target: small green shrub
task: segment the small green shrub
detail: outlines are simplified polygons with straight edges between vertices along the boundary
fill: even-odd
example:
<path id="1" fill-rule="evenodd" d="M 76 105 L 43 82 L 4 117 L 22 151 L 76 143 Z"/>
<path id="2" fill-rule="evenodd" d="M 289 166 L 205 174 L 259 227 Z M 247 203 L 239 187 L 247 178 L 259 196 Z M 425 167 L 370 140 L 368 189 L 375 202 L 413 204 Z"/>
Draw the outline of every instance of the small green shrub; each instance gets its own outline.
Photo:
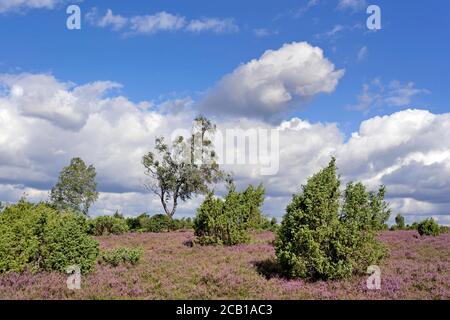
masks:
<path id="1" fill-rule="evenodd" d="M 261 215 L 260 208 L 264 200 L 264 189 L 261 185 L 256 190 L 253 186 L 249 186 L 244 192 L 239 192 L 235 191 L 234 185 L 229 187 L 229 191 L 224 200 L 219 199 L 214 197 L 212 193 L 208 195 L 197 211 L 196 217 L 194 221 L 194 227 L 195 235 L 198 237 L 197 242 L 203 245 L 217 244 L 218 245 L 234 245 L 250 241 L 249 230 L 257 228 L 261 223 Z"/>
<path id="2" fill-rule="evenodd" d="M 146 214 L 142 214 L 137 217 L 127 218 L 126 221 L 130 231 L 139 232 L 152 232 L 157 233 L 173 231 L 193 228 L 193 223 L 191 218 L 173 219 L 170 218 L 166 215 L 158 214 L 151 216 Z"/>
<path id="3" fill-rule="evenodd" d="M 395 219 L 396 225 L 396 230 L 404 230 L 406 227 L 405 222 L 405 218 L 400 214 L 398 214 Z"/>
<path id="4" fill-rule="evenodd" d="M 144 223 L 143 227 L 146 232 L 153 232 L 155 233 L 168 232 L 174 229 L 174 223 L 171 218 L 170 218 L 166 215 L 161 214 L 157 214 L 157 215 L 152 216 L 148 219 Z"/>
<path id="5" fill-rule="evenodd" d="M 95 236 L 110 235 L 119 235 L 128 232 L 129 228 L 125 219 L 117 217 L 109 216 L 101 216 L 96 218 L 89 221 L 89 233 Z"/>
<path id="6" fill-rule="evenodd" d="M 434 220 L 430 218 L 419 223 L 418 226 L 418 231 L 421 236 L 425 235 L 428 236 L 438 236 L 440 232 L 440 230 L 439 226 Z"/>
<path id="7" fill-rule="evenodd" d="M 98 246 L 98 242 L 91 238 L 87 233 L 87 223 L 85 217 L 78 214 L 67 212 L 58 213 L 55 219 L 47 220 L 42 237 L 41 252 L 42 260 L 41 264 L 43 269 L 48 271 L 55 270 L 65 272 L 66 268 L 71 265 L 76 265 L 80 267 L 83 273 L 91 272 L 94 268 L 99 251 Z"/>
<path id="8" fill-rule="evenodd" d="M 21 272 L 25 271 L 36 272 L 41 270 L 50 271 L 59 271 L 64 272 L 67 267 L 73 265 L 79 265 L 83 273 L 91 271 L 95 266 L 95 262 L 98 255 L 98 243 L 87 234 L 87 222 L 84 216 L 68 211 L 60 213 L 53 208 L 46 204 L 32 204 L 23 200 L 17 204 L 9 206 L 0 214 L 0 273 L 11 272 Z"/>
<path id="9" fill-rule="evenodd" d="M 407 226 L 407 229 L 410 230 L 416 230 L 417 232 L 419 224 L 418 222 L 415 222 L 413 223 L 412 224 Z"/>
<path id="10" fill-rule="evenodd" d="M 142 256 L 143 252 L 143 248 L 128 248 L 123 247 L 119 248 L 102 251 L 101 254 L 100 262 L 103 263 L 109 264 L 115 267 L 123 263 L 128 263 L 132 265 L 136 265 L 140 260 Z"/>
<path id="11" fill-rule="evenodd" d="M 440 226 L 440 234 L 442 234 L 449 233 L 450 231 L 450 227 L 448 226 Z"/>
<path id="12" fill-rule="evenodd" d="M 274 217 L 270 219 L 267 217 L 262 215 L 260 223 L 256 225 L 254 229 L 257 231 L 270 231 L 275 232 L 277 231 L 279 226 L 278 227 L 277 219 Z"/>

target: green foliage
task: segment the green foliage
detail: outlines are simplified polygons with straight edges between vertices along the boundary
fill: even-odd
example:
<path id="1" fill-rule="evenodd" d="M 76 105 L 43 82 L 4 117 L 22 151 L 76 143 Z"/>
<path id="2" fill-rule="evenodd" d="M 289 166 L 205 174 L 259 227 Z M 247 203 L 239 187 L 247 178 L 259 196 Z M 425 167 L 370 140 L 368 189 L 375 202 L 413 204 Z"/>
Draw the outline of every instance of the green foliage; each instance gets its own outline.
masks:
<path id="1" fill-rule="evenodd" d="M 399 230 L 404 230 L 406 227 L 405 222 L 405 218 L 400 214 L 398 214 L 395 219 L 396 225 L 396 229 Z"/>
<path id="2" fill-rule="evenodd" d="M 98 193 L 96 190 L 97 185 L 95 181 L 96 173 L 95 169 L 91 164 L 88 168 L 82 159 L 78 158 L 73 158 L 70 163 L 70 165 L 64 168 L 61 172 L 57 183 L 50 193 L 50 200 L 57 210 L 72 210 L 77 212 L 81 212 L 87 215 L 90 207 L 98 198 Z"/>
<path id="3" fill-rule="evenodd" d="M 153 232 L 157 233 L 162 232 L 168 232 L 172 230 L 174 226 L 174 224 L 171 218 L 166 215 L 160 214 L 158 214 L 151 217 L 145 221 L 143 227 L 145 231 L 149 232 Z"/>
<path id="4" fill-rule="evenodd" d="M 165 142 L 163 138 L 157 138 L 155 144 L 156 153 L 150 152 L 144 156 L 142 162 L 145 168 L 145 173 L 151 178 L 146 187 L 158 196 L 160 200 L 164 210 L 168 217 L 173 218 L 180 200 L 184 202 L 199 194 L 204 194 L 208 192 L 208 186 L 223 179 L 223 174 L 220 170 L 216 160 L 216 156 L 211 138 L 216 129 L 215 125 L 209 120 L 199 115 L 195 120 L 191 136 L 188 140 L 180 136 L 173 142 L 171 150 Z"/>
<path id="5" fill-rule="evenodd" d="M 196 217 L 194 221 L 194 226 L 195 234 L 198 238 L 198 243 L 205 245 L 215 244 L 224 245 L 233 245 L 241 243 L 245 243 L 249 241 L 249 236 L 248 231 L 259 227 L 261 223 L 262 218 L 260 209 L 263 203 L 265 190 L 261 184 L 257 189 L 250 185 L 244 192 L 236 192 L 234 185 L 230 185 L 228 193 L 223 200 L 216 198 L 210 193 L 197 211 Z"/>
<path id="6" fill-rule="evenodd" d="M 119 235 L 125 233 L 129 231 L 128 225 L 126 221 L 123 217 L 113 216 L 100 216 L 89 221 L 89 234 L 96 236 L 109 235 Z"/>
<path id="7" fill-rule="evenodd" d="M 409 230 L 418 230 L 419 223 L 418 222 L 414 222 L 414 223 L 411 224 L 413 225 L 408 225 L 407 228 Z"/>
<path id="8" fill-rule="evenodd" d="M 277 260 L 281 268 L 287 276 L 295 278 L 328 279 L 338 279 L 347 277 L 355 273 L 364 273 L 369 265 L 376 263 L 386 254 L 385 249 L 375 240 L 374 227 L 378 228 L 380 222 L 386 218 L 379 216 L 386 208 L 382 200 L 378 198 L 382 193 L 375 195 L 366 192 L 364 187 L 360 184 L 349 184 L 344 194 L 344 200 L 341 208 L 340 182 L 334 158 L 328 166 L 309 179 L 306 185 L 302 186 L 302 192 L 294 196 L 287 209 L 275 242 Z"/>
<path id="9" fill-rule="evenodd" d="M 85 217 L 69 212 L 59 212 L 45 204 L 34 205 L 23 200 L 15 205 L 8 206 L 0 216 L 0 273 L 9 272 L 22 272 L 26 270 L 36 272 L 41 270 L 50 271 L 54 270 L 64 272 L 67 267 L 73 265 L 79 265 L 83 273 L 91 271 L 94 267 L 98 252 L 98 243 L 87 235 L 87 223 Z"/>
<path id="10" fill-rule="evenodd" d="M 192 229 L 193 225 L 191 218 L 171 219 L 166 215 L 159 214 L 152 216 L 145 214 L 143 214 L 137 217 L 127 218 L 126 221 L 130 231 L 141 232 L 153 232 L 157 233 L 164 232 L 180 230 L 185 229 Z"/>
<path id="11" fill-rule="evenodd" d="M 136 217 L 132 217 L 126 218 L 126 222 L 128 226 L 129 230 L 134 232 L 137 231 L 144 231 L 143 229 L 144 219 L 148 219 L 149 217 L 148 215 L 144 213 Z"/>
<path id="12" fill-rule="evenodd" d="M 440 234 L 442 234 L 449 233 L 450 231 L 450 227 L 448 226 L 440 226 L 440 232 L 439 230 Z"/>
<path id="13" fill-rule="evenodd" d="M 428 236 L 438 236 L 440 233 L 440 229 L 438 224 L 431 218 L 423 221 L 418 224 L 418 231 L 421 236 L 425 235 Z"/>
<path id="14" fill-rule="evenodd" d="M 347 186 L 344 192 L 344 201 L 342 209 L 341 218 L 343 221 L 350 220 L 358 224 L 359 228 L 369 230 L 381 230 L 385 229 L 385 224 L 391 215 L 391 211 L 384 199 L 386 191 L 384 186 L 380 187 L 377 193 L 373 192 L 367 192 L 366 187 L 361 183 L 356 183 L 350 182 Z"/>
<path id="15" fill-rule="evenodd" d="M 142 256 L 143 252 L 143 248 L 128 248 L 123 247 L 119 248 L 102 251 L 101 254 L 100 262 L 103 263 L 109 264 L 115 267 L 123 263 L 128 263 L 132 265 L 136 265 L 140 260 Z"/>
<path id="16" fill-rule="evenodd" d="M 264 216 L 262 215 L 259 223 L 255 226 L 255 230 L 258 231 L 270 231 L 275 232 L 277 231 L 279 226 L 278 227 L 277 219 L 273 217 L 273 218 L 270 219 L 266 216 Z"/>

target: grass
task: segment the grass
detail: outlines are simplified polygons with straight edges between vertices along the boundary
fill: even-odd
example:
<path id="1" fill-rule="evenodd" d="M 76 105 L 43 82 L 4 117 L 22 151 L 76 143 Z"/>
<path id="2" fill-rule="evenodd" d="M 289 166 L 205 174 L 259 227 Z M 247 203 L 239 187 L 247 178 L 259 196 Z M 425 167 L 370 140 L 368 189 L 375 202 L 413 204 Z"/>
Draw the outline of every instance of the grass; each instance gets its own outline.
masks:
<path id="1" fill-rule="evenodd" d="M 378 291 L 371 291 L 366 288 L 366 277 L 354 277 L 349 280 L 309 282 L 301 280 L 288 280 L 280 276 L 275 262 L 273 245 L 274 235 L 269 232 L 254 234 L 252 244 L 230 247 L 208 247 L 192 246 L 193 233 L 184 231 L 158 234 L 148 233 L 98 237 L 102 249 L 111 249 L 119 247 L 143 247 L 143 256 L 137 265 L 122 265 L 115 267 L 102 264 L 97 266 L 97 271 L 82 277 L 82 290 L 71 291 L 66 288 L 66 275 L 58 273 L 20 274 L 8 274 L 0 276 L 0 299 L 276 299 L 450 299 L 450 233 L 435 237 L 421 237 L 414 231 L 384 232 L 379 239 L 387 244 L 391 255 L 380 265 L 382 273 L 382 289 Z"/>

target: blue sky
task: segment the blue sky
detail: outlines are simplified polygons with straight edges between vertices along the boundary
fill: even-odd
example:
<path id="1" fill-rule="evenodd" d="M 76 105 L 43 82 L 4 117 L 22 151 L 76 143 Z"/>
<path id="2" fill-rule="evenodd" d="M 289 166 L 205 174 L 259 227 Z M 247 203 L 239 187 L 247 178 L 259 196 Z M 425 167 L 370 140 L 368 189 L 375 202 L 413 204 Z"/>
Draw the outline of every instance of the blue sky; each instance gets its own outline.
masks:
<path id="1" fill-rule="evenodd" d="M 284 42 L 307 41 L 322 48 L 329 59 L 339 68 L 345 68 L 346 74 L 332 95 L 318 97 L 298 113 L 301 117 L 315 121 L 336 121 L 347 131 L 356 129 L 361 120 L 373 115 L 391 113 L 396 107 L 388 107 L 366 113 L 348 111 L 346 106 L 354 104 L 363 84 L 379 77 L 386 82 L 397 80 L 403 83 L 413 82 L 417 88 L 430 90 L 432 94 L 414 96 L 415 106 L 428 108 L 436 112 L 447 111 L 449 98 L 450 65 L 447 61 L 450 43 L 448 38 L 450 3 L 441 0 L 423 1 L 376 1 L 382 10 L 382 31 L 368 32 L 364 25 L 368 16 L 364 10 L 355 11 L 351 8 L 339 11 L 336 0 L 321 1 L 301 15 L 297 12 L 307 5 L 307 1 L 217 1 L 213 4 L 209 1 L 138 1 L 128 2 L 113 0 L 109 1 L 83 1 L 79 5 L 84 15 L 95 6 L 102 15 L 108 9 L 123 16 L 151 14 L 162 11 L 195 19 L 203 17 L 233 18 L 239 28 L 238 32 L 219 34 L 208 32 L 197 34 L 179 31 L 124 37 L 122 33 L 90 25 L 83 17 L 81 31 L 70 31 L 65 28 L 65 5 L 60 5 L 54 10 L 28 10 L 24 13 L 11 12 L 3 14 L 0 19 L 0 37 L 3 41 L 1 53 L 1 71 L 22 70 L 28 72 L 50 72 L 60 79 L 83 83 L 101 79 L 116 81 L 124 85 L 124 94 L 134 101 L 158 99 L 159 96 L 188 95 L 196 96 L 207 90 L 225 74 L 230 72 L 240 64 L 260 56 L 265 50 L 279 48 Z M 336 26 L 350 28 L 358 24 L 363 28 L 343 30 L 334 36 L 317 38 L 318 34 L 329 32 Z M 277 34 L 260 37 L 255 36 L 254 29 L 266 29 Z M 357 62 L 358 50 L 367 46 L 367 56 L 363 61 Z"/>
<path id="2" fill-rule="evenodd" d="M 19 84 L 24 88 L 33 81 L 49 83 L 47 89 L 51 92 L 63 84 L 71 83 L 65 94 L 78 97 L 73 88 L 88 86 L 100 81 L 122 84 L 120 88 L 109 84 L 107 94 L 103 96 L 103 89 L 98 89 L 101 98 L 94 95 L 102 106 L 108 98 L 120 97 L 133 107 L 142 102 L 152 105 L 145 117 L 150 116 L 161 103 L 187 98 L 194 111 L 214 87 L 216 93 L 221 90 L 224 77 L 253 60 L 258 61 L 267 50 L 278 51 L 286 44 L 307 42 L 311 47 L 319 47 L 335 70 L 346 70 L 331 90 L 323 89 L 312 95 L 293 102 L 286 111 L 251 120 L 274 125 L 297 118 L 307 122 L 318 130 L 338 128 L 336 142 L 346 150 L 354 144 L 350 140 L 352 133 L 365 134 L 359 127 L 367 121 L 367 127 L 385 128 L 389 138 L 389 121 L 409 115 L 412 120 L 402 125 L 417 124 L 431 117 L 445 129 L 450 98 L 450 64 L 448 60 L 450 49 L 450 2 L 443 0 L 415 1 L 372 1 L 382 9 L 382 30 L 370 31 L 366 26 L 368 2 L 363 0 L 243 1 L 125 1 L 119 0 L 97 1 L 21 1 L 0 0 L 0 78 L 1 85 L 11 94 L 3 96 L 5 108 L 13 104 L 27 119 L 17 120 L 20 125 L 32 116 L 23 111 L 25 103 L 14 100 L 11 93 Z M 386 150 L 380 163 L 387 165 L 371 176 L 351 171 L 353 159 L 341 165 L 349 178 L 378 179 L 377 182 L 394 181 L 393 177 L 380 178 L 404 167 L 413 170 L 410 161 L 421 162 L 425 172 L 442 172 L 444 177 L 450 170 L 447 147 L 430 150 L 414 144 L 404 149 L 411 153 L 392 158 L 395 149 Z M 46 188 L 33 191 L 36 186 L 47 186 L 54 180 L 60 166 L 77 152 L 89 154 L 81 145 L 71 150 L 63 150 L 54 167 L 42 169 L 46 156 L 35 154 L 29 155 L 30 168 L 38 168 L 33 179 L 16 178 L 22 174 L 11 174 L 12 170 L 0 156 L 0 187 L 3 182 L 3 199 L 11 201 L 24 190 L 38 197 Z M 410 215 L 409 221 L 416 219 L 415 214 L 445 216 L 448 203 L 436 198 L 432 188 L 447 190 L 447 183 L 441 182 L 430 188 L 424 179 L 424 189 L 407 192 L 400 183 L 395 183 L 397 210 Z M 113 184 L 108 172 L 113 167 L 104 160 L 99 163 L 101 181 L 106 185 L 111 182 L 118 192 L 107 195 L 97 212 L 116 211 L 104 208 L 112 203 L 122 208 L 128 203 L 120 197 L 125 191 L 135 192 L 137 188 Z M 144 31 L 137 28 L 136 18 L 162 14 L 172 17 L 170 27 Z M 66 6 L 75 3 L 82 9 L 82 30 L 66 29 Z M 269 210 L 271 214 L 279 216 L 294 186 L 290 186 L 279 202 L 274 198 Z M 222 23 L 196 30 L 188 29 L 194 20 Z M 312 169 L 326 162 L 327 155 L 303 172 L 301 180 L 310 175 Z M 79 140 L 83 136 L 81 123 L 72 137 Z M 50 150 L 57 148 L 55 142 L 41 147 Z M 137 204 L 135 210 L 144 210 L 149 203 Z M 387 115 L 382 125 L 376 122 L 376 117 Z M 405 113 L 407 109 L 422 110 L 413 114 Z M 398 200 L 406 194 L 411 201 Z M 404 184 L 413 189 L 415 181 Z M 441 220 L 450 223 L 450 215 Z M 105 21 L 109 9 L 111 20 Z M 378 168 L 375 162 L 369 170 Z M 253 118 L 248 113 L 241 117 Z M 47 77 L 37 79 L 37 74 Z M 242 181 L 252 181 L 243 176 Z M 408 141 L 418 138 L 412 135 Z M 414 134 L 423 135 L 423 130 Z"/>

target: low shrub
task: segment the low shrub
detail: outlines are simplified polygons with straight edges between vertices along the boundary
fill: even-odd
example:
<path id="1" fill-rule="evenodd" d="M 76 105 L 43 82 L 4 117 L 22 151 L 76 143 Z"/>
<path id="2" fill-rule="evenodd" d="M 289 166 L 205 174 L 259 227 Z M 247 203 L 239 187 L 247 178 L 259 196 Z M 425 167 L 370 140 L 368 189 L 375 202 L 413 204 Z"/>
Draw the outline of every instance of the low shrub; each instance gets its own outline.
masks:
<path id="1" fill-rule="evenodd" d="M 87 234 L 88 228 L 85 216 L 68 211 L 60 212 L 46 204 L 32 204 L 22 200 L 18 204 L 9 206 L 0 214 L 0 273 L 29 271 L 33 272 L 42 271 L 57 271 L 64 272 L 68 266 L 75 265 L 79 266 L 84 274 L 94 269 L 98 251 L 98 243 Z"/>
<path id="2" fill-rule="evenodd" d="M 89 233 L 94 236 L 111 235 L 119 235 L 128 232 L 129 228 L 125 219 L 119 217 L 109 216 L 100 216 L 89 221 Z"/>
<path id="3" fill-rule="evenodd" d="M 440 229 L 438 224 L 431 218 L 423 221 L 418 224 L 418 229 L 417 229 L 420 235 L 422 236 L 426 235 L 427 236 L 438 236 L 440 233 Z"/>
<path id="4" fill-rule="evenodd" d="M 171 218 L 170 218 L 166 215 L 161 214 L 157 214 L 153 216 L 152 216 L 144 222 L 143 229 L 147 232 L 152 232 L 156 233 L 167 232 L 172 231 L 174 228 L 174 223 Z"/>
<path id="5" fill-rule="evenodd" d="M 193 223 L 191 218 L 173 219 L 170 218 L 166 215 L 159 214 L 151 216 L 145 214 L 139 215 L 141 216 L 125 219 L 130 231 L 141 232 L 154 232 L 156 233 L 173 231 L 185 229 L 192 229 Z"/>
<path id="6" fill-rule="evenodd" d="M 413 224 L 407 226 L 407 228 L 406 226 L 407 230 L 416 230 L 417 232 L 419 224 L 418 222 L 416 222 L 412 223 Z"/>
<path id="7" fill-rule="evenodd" d="M 119 248 L 107 250 L 101 252 L 100 263 L 104 263 L 109 264 L 115 267 L 123 263 L 128 263 L 132 265 L 136 265 L 140 260 L 142 256 L 143 252 L 143 248 L 128 248 L 123 247 Z"/>
<path id="8" fill-rule="evenodd" d="M 449 233 L 450 231 L 450 227 L 448 226 L 440 226 L 440 234 L 442 234 Z"/>
<path id="9" fill-rule="evenodd" d="M 274 217 L 270 219 L 268 217 L 264 216 L 262 216 L 261 219 L 261 221 L 255 228 L 256 231 L 270 231 L 275 232 L 277 231 L 279 226 L 277 222 L 277 219 Z"/>
<path id="10" fill-rule="evenodd" d="M 216 198 L 211 192 L 206 198 L 197 211 L 196 217 L 194 220 L 194 230 L 197 237 L 197 242 L 202 245 L 209 245 L 213 244 L 222 245 L 233 245 L 248 242 L 250 238 L 248 230 L 257 228 L 261 223 L 261 214 L 260 209 L 264 200 L 264 189 L 261 185 L 256 190 L 253 186 L 249 186 L 244 192 L 236 192 L 234 185 L 230 185 L 228 193 L 223 200 Z"/>

